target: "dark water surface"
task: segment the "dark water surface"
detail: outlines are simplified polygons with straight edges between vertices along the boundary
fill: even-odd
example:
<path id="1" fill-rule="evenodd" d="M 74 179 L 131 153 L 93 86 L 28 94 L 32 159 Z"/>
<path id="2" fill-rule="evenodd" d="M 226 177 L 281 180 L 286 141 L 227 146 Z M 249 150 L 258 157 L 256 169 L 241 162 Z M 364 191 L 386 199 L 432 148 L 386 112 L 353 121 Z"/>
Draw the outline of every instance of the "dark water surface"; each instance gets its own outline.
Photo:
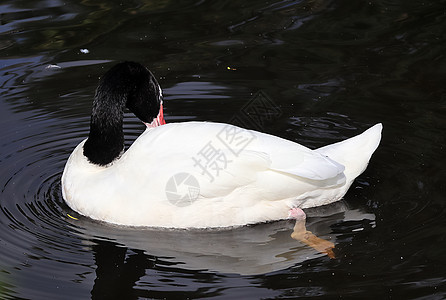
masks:
<path id="1" fill-rule="evenodd" d="M 297 1 L 89 1 L 33 1 L 3 0 L 0 5 L 0 299 L 77 299 L 196 298 L 205 297 L 246 299 L 269 298 L 323 298 L 446 299 L 446 161 L 445 157 L 446 101 L 446 1 L 342 1 L 319 0 Z M 242 121 L 246 126 L 289 139 L 314 148 L 352 136 L 381 121 L 384 126 L 383 139 L 368 168 L 355 182 L 343 201 L 322 209 L 308 211 L 308 230 L 335 243 L 336 259 L 331 259 L 290 238 L 293 224 L 287 221 L 264 224 L 222 232 L 178 232 L 122 228 L 94 222 L 71 211 L 62 199 L 60 180 L 65 162 L 75 146 L 87 136 L 92 99 L 99 76 L 114 63 L 123 60 L 139 61 L 152 69 L 164 89 L 166 122 L 201 120 L 229 122 Z M 259 91 L 273 103 L 273 116 L 265 110 L 256 123 L 244 110 Z M 144 126 L 131 114 L 125 114 L 127 146 L 144 130 Z"/>

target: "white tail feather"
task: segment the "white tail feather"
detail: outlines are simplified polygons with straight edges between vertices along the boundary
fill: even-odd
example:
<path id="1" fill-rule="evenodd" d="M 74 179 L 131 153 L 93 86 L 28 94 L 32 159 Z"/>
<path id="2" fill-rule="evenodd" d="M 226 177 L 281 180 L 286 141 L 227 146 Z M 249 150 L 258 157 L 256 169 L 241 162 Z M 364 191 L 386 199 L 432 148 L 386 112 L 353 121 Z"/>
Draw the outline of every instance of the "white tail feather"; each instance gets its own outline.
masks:
<path id="1" fill-rule="evenodd" d="M 378 123 L 361 134 L 343 141 L 319 148 L 319 149 L 314 150 L 328 157 L 345 166 L 344 174 L 346 175 L 347 183 L 351 182 L 365 170 L 372 155 L 380 143 L 381 138 L 382 124 Z"/>

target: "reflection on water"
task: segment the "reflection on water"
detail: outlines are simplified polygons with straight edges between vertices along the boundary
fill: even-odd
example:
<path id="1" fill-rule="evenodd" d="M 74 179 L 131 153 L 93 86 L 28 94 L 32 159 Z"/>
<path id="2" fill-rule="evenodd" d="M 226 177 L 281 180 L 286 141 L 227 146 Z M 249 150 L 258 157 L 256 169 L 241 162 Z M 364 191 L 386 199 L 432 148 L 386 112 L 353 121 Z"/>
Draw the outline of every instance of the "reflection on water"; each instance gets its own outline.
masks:
<path id="1" fill-rule="evenodd" d="M 137 293 L 142 297 L 155 297 L 160 290 L 165 292 L 180 283 L 160 274 L 162 279 L 151 276 L 156 272 L 166 271 L 186 274 L 195 274 L 204 282 L 215 282 L 217 273 L 230 278 L 230 273 L 252 275 L 276 272 L 293 266 L 300 262 L 322 256 L 315 251 L 289 238 L 293 224 L 287 221 L 259 225 L 227 231 L 162 231 L 125 228 L 95 223 L 89 220 L 84 219 L 73 222 L 87 230 L 81 235 L 92 242 L 91 248 L 97 265 L 95 282 L 92 291 L 93 298 L 99 298 L 109 295 L 133 295 Z M 308 212 L 310 216 L 309 228 L 316 228 L 319 233 L 327 232 L 326 223 L 318 221 L 315 217 L 321 214 L 335 222 L 341 220 L 350 224 L 345 232 L 349 231 L 370 230 L 373 226 L 373 215 L 363 213 L 357 210 L 348 210 L 343 202 L 321 209 L 313 209 Z M 145 286 L 151 290 L 135 292 L 134 286 L 137 290 Z M 336 239 L 335 235 L 329 234 L 325 238 Z M 107 238 L 95 239 L 90 236 Z"/>
<path id="2" fill-rule="evenodd" d="M 243 298 L 308 297 L 405 298 L 446 298 L 443 247 L 446 210 L 444 183 L 445 107 L 445 1 L 346 1 L 312 0 L 260 2 L 162 1 L 27 1 L 5 0 L 0 3 L 0 188 L 0 299 L 95 298 L 185 298 L 208 297 Z M 315 148 L 353 136 L 376 122 L 384 122 L 383 140 L 365 173 L 360 176 L 341 203 L 309 212 L 308 229 L 319 236 L 335 243 L 336 259 L 331 259 L 290 238 L 294 224 L 287 221 L 263 224 L 221 232 L 136 230 L 98 223 L 76 215 L 63 202 L 60 191 L 60 177 L 66 160 L 73 148 L 87 135 L 92 97 L 99 77 L 114 63 L 123 60 L 138 60 L 153 70 L 164 90 L 166 122 L 194 120 L 233 122 L 259 91 L 271 99 L 280 116 L 261 126 L 261 130 Z M 125 113 L 126 146 L 130 145 L 145 127 L 129 113 Z"/>
<path id="3" fill-rule="evenodd" d="M 305 260 L 323 256 L 315 250 L 306 246 L 290 237 L 294 224 L 290 221 L 275 222 L 270 224 L 262 224 L 229 230 L 198 231 L 200 230 L 189 231 L 185 230 L 177 231 L 146 229 L 130 229 L 102 224 L 96 224 L 83 218 L 72 223 L 85 229 L 82 235 L 87 241 L 91 236 L 100 237 L 106 237 L 115 241 L 121 245 L 131 249 L 142 249 L 148 254 L 161 258 L 180 269 L 214 271 L 222 273 L 230 273 L 250 275 L 267 273 L 285 269 Z M 375 215 L 365 213 L 358 210 L 348 210 L 344 202 L 325 207 L 322 214 L 313 209 L 308 214 L 314 216 L 307 221 L 307 228 L 316 232 L 319 237 L 336 243 L 336 236 L 331 234 L 327 224 L 341 221 L 357 225 L 354 231 L 373 228 Z M 314 217 L 324 217 L 324 222 Z"/>

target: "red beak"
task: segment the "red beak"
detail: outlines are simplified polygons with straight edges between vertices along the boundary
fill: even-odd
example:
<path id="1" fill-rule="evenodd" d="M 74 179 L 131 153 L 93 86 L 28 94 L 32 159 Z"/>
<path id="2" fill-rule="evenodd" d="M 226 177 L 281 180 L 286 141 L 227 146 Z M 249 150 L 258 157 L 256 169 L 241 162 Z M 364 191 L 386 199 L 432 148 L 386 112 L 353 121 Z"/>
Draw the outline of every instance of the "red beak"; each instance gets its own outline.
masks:
<path id="1" fill-rule="evenodd" d="M 149 128 L 151 128 L 159 126 L 166 124 L 165 120 L 164 119 L 163 109 L 163 105 L 161 102 L 160 107 L 160 109 L 157 117 L 153 119 L 153 120 L 150 124 L 148 123 L 143 123 Z"/>
<path id="2" fill-rule="evenodd" d="M 160 125 L 162 125 L 166 124 L 165 119 L 164 121 L 163 110 L 163 103 L 160 104 L 160 109 L 157 119 L 158 120 Z"/>

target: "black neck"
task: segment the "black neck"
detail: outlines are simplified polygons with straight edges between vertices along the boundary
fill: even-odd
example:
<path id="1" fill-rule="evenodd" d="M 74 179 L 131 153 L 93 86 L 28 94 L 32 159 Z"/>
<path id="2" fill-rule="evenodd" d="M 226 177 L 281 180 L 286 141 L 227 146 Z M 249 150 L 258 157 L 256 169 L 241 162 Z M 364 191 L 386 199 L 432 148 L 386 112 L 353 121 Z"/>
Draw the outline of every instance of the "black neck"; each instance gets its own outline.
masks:
<path id="1" fill-rule="evenodd" d="M 119 105 L 104 107 L 104 102 L 100 103 L 95 103 L 90 123 L 90 131 L 88 139 L 84 146 L 84 154 L 92 163 L 100 165 L 107 165 L 117 158 L 122 153 L 124 146 L 123 119 L 123 107 L 119 107 Z M 110 118 L 110 113 L 113 112 L 114 118 Z"/>
<path id="2" fill-rule="evenodd" d="M 126 62 L 116 65 L 103 75 L 101 79 L 95 94 L 90 124 L 90 131 L 89 136 L 84 146 L 84 154 L 88 159 L 92 163 L 103 166 L 108 164 L 120 156 L 124 149 L 123 116 L 124 110 L 126 106 L 139 118 L 145 122 L 151 122 L 158 114 L 160 107 L 161 98 L 159 85 L 149 70 L 137 63 L 129 62 Z"/>

